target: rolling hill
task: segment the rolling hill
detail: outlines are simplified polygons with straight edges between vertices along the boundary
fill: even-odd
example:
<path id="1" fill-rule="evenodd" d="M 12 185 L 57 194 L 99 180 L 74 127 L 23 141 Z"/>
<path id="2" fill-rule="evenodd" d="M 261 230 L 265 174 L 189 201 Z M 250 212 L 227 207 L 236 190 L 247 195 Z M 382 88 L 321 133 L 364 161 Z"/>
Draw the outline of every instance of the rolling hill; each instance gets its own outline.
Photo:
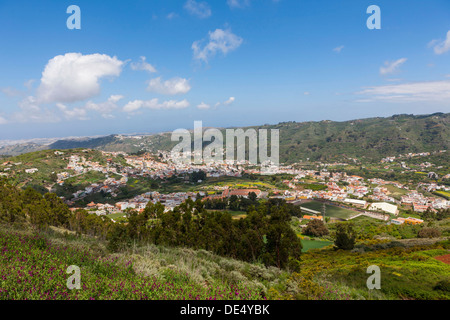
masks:
<path id="1" fill-rule="evenodd" d="M 352 158 L 364 159 L 368 161 L 378 161 L 384 157 L 413 152 L 430 152 L 450 149 L 450 113 L 436 113 L 428 115 L 396 115 L 385 118 L 380 117 L 354 120 L 339 122 L 327 120 L 316 122 L 284 122 L 274 125 L 267 125 L 247 127 L 242 129 L 280 129 L 280 161 L 284 163 L 291 163 L 309 160 L 331 161 Z M 152 135 L 129 136 L 123 135 L 111 135 L 103 137 L 61 140 L 45 146 L 39 145 L 27 146 L 19 145 L 14 147 L 0 148 L 0 154 L 12 155 L 43 149 L 58 149 L 91 148 L 106 151 L 123 151 L 129 153 L 144 151 L 170 150 L 177 143 L 171 141 L 171 133 L 161 133 Z M 221 129 L 224 133 L 226 129 Z"/>

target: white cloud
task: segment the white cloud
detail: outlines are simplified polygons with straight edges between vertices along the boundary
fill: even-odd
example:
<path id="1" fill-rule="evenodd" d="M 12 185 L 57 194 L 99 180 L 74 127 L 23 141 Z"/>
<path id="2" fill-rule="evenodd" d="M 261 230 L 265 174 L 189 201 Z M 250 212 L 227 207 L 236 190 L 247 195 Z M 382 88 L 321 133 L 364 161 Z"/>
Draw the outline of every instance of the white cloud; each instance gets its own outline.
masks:
<path id="1" fill-rule="evenodd" d="M 432 40 L 429 44 L 430 47 L 433 47 L 435 54 L 437 54 L 439 55 L 444 53 L 450 50 L 450 30 L 449 30 L 446 35 L 446 39 L 442 41 L 443 40 Z"/>
<path id="2" fill-rule="evenodd" d="M 210 109 L 210 105 L 203 102 L 201 104 L 197 105 L 197 108 L 200 109 L 207 110 L 205 109 Z"/>
<path id="3" fill-rule="evenodd" d="M 39 123 L 57 122 L 61 119 L 53 112 L 47 109 L 42 110 L 37 102 L 35 97 L 29 96 L 21 101 L 20 101 L 18 105 L 21 111 L 14 113 L 11 118 L 15 122 L 41 122 Z"/>
<path id="4" fill-rule="evenodd" d="M 148 84 L 147 90 L 153 92 L 161 94 L 170 95 L 184 94 L 190 91 L 191 87 L 188 80 L 183 78 L 176 77 L 165 81 L 161 81 L 161 76 L 150 80 Z"/>
<path id="5" fill-rule="evenodd" d="M 232 104 L 235 100 L 235 97 L 231 97 L 226 101 L 225 100 L 224 105 L 228 105 Z"/>
<path id="6" fill-rule="evenodd" d="M 178 15 L 174 12 L 169 13 L 166 17 L 167 19 L 171 20 L 177 17 Z"/>
<path id="7" fill-rule="evenodd" d="M 342 46 L 339 46 L 333 49 L 334 52 L 339 53 L 341 52 L 344 47 L 344 45 L 340 45 Z"/>
<path id="8" fill-rule="evenodd" d="M 132 113 L 144 108 L 151 109 L 181 109 L 189 107 L 189 103 L 186 99 L 179 101 L 173 100 L 165 101 L 160 104 L 159 100 L 156 98 L 149 100 L 136 100 L 128 102 L 124 107 L 122 111 Z"/>
<path id="9" fill-rule="evenodd" d="M 56 105 L 58 109 L 62 112 L 66 120 L 88 120 L 87 114 L 87 110 L 84 108 L 76 108 L 70 109 L 65 105 L 61 103 L 57 103 Z"/>
<path id="10" fill-rule="evenodd" d="M 218 107 L 222 105 L 230 105 L 235 101 L 235 97 L 230 97 L 229 99 L 224 102 L 218 102 L 213 106 L 217 108 Z"/>
<path id="11" fill-rule="evenodd" d="M 185 3 L 184 8 L 192 15 L 194 15 L 200 18 L 206 18 L 210 17 L 212 13 L 210 7 L 207 2 L 198 2 L 193 0 L 189 0 Z"/>
<path id="12" fill-rule="evenodd" d="M 222 52 L 225 56 L 229 52 L 235 50 L 242 44 L 243 40 L 242 38 L 234 34 L 229 30 L 216 29 L 214 32 L 209 31 L 209 36 L 208 43 L 202 47 L 201 44 L 204 40 L 199 41 L 195 41 L 192 45 L 192 49 L 194 54 L 194 58 L 206 62 L 218 52 Z"/>
<path id="13" fill-rule="evenodd" d="M 112 112 L 117 109 L 118 109 L 117 102 L 124 98 L 123 96 L 119 95 L 111 95 L 108 99 L 107 101 L 99 103 L 95 103 L 91 101 L 87 102 L 85 106 L 86 109 L 95 111 L 101 114 L 102 117 L 107 118 L 113 118 Z"/>
<path id="14" fill-rule="evenodd" d="M 230 8 L 242 8 L 246 7 L 250 5 L 250 0 L 227 0 L 227 4 L 228 4 Z"/>
<path id="15" fill-rule="evenodd" d="M 30 79 L 24 82 L 24 86 L 29 90 L 31 90 L 33 85 L 35 81 L 35 79 Z"/>
<path id="16" fill-rule="evenodd" d="M 0 92 L 1 92 L 6 95 L 10 97 L 14 97 L 22 95 L 22 93 L 21 91 L 16 89 L 12 87 L 3 87 L 5 88 L 0 88 Z"/>
<path id="17" fill-rule="evenodd" d="M 59 55 L 51 59 L 46 66 L 42 74 L 41 82 L 37 92 L 37 100 L 44 103 L 57 102 L 75 102 L 89 98 L 99 94 L 100 90 L 99 80 L 104 77 L 111 76 L 118 76 L 120 75 L 123 62 L 114 57 L 103 54 L 97 54 L 83 55 L 80 53 L 67 53 L 64 55 Z"/>
<path id="18" fill-rule="evenodd" d="M 1 116 L 0 117 L 0 125 L 7 124 L 8 122 L 6 119 Z"/>
<path id="19" fill-rule="evenodd" d="M 391 82 L 397 82 L 402 81 L 402 79 L 396 78 L 388 78 L 390 79 L 385 79 L 386 81 Z"/>
<path id="20" fill-rule="evenodd" d="M 390 74 L 396 72 L 401 65 L 407 61 L 407 58 L 402 58 L 395 61 L 390 62 L 388 61 L 385 62 L 385 66 L 384 67 L 380 67 L 380 74 L 383 75 Z"/>
<path id="21" fill-rule="evenodd" d="M 134 70 L 140 70 L 147 71 L 151 73 L 153 73 L 157 72 L 154 66 L 146 62 L 146 58 L 145 56 L 141 56 L 140 58 L 140 62 L 134 62 L 130 64 L 131 69 Z"/>
<path id="22" fill-rule="evenodd" d="M 356 94 L 359 94 L 369 96 L 369 98 L 364 101 L 373 101 L 400 102 L 430 101 L 433 102 L 445 102 L 450 100 L 450 80 L 446 80 L 444 81 L 438 81 L 422 82 L 399 84 L 395 85 L 377 86 L 367 88 Z"/>
<path id="23" fill-rule="evenodd" d="M 308 96 L 309 94 L 310 96 L 310 92 L 306 91 L 305 90 L 304 95 Z"/>

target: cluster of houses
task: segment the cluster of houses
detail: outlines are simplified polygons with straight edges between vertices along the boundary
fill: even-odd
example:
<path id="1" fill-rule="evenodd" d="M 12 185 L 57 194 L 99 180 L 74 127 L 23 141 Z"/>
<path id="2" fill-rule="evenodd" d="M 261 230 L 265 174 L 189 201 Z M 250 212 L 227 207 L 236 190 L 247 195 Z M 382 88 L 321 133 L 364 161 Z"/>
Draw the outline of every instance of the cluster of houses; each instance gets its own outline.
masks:
<path id="1" fill-rule="evenodd" d="M 132 209 L 141 212 L 143 211 L 149 202 L 156 203 L 158 202 L 164 205 L 166 211 L 173 210 L 173 208 L 181 204 L 189 198 L 195 201 L 198 195 L 205 196 L 205 192 L 181 192 L 166 194 L 162 194 L 156 191 L 152 192 L 149 192 L 136 196 L 129 200 L 116 202 L 114 205 L 90 202 L 85 209 L 98 215 L 106 215 L 116 213 L 125 213 L 128 209 Z"/>
<path id="2" fill-rule="evenodd" d="M 450 201 L 442 198 L 436 197 L 425 197 L 423 194 L 416 191 L 412 191 L 407 194 L 401 197 L 401 204 L 405 206 L 413 209 L 413 211 L 421 213 L 427 211 L 428 209 L 433 210 L 443 209 L 450 208 Z"/>
<path id="3" fill-rule="evenodd" d="M 439 191 L 437 190 L 444 191 L 450 191 L 450 186 L 443 185 L 439 185 L 436 183 L 420 183 L 419 182 L 418 187 L 421 188 L 426 191 L 430 192 Z"/>
<path id="4" fill-rule="evenodd" d="M 436 210 L 450 207 L 450 201 L 439 197 L 425 197 L 422 193 L 408 190 L 407 186 L 394 182 L 376 178 L 366 180 L 360 176 L 348 175 L 344 172 L 329 172 L 325 167 L 336 164 L 322 164 L 321 170 L 310 170 L 296 169 L 291 166 L 280 166 L 272 169 L 279 173 L 292 174 L 294 178 L 282 182 L 287 186 L 287 190 L 279 191 L 278 197 L 288 200 L 319 199 L 337 202 L 359 209 L 371 211 L 374 216 L 382 212 L 398 216 L 398 209 L 400 205 L 409 207 L 416 212 L 423 212 L 429 209 Z M 109 157 L 105 164 L 88 160 L 81 155 L 70 155 L 66 171 L 57 174 L 58 184 L 63 185 L 65 179 L 91 171 L 97 171 L 105 174 L 108 178 L 102 183 L 94 183 L 85 188 L 74 193 L 71 203 L 95 192 L 103 192 L 108 193 L 115 197 L 118 188 L 127 183 L 128 177 L 137 176 L 165 179 L 175 176 L 183 175 L 187 176 L 192 173 L 200 170 L 205 172 L 207 177 L 218 177 L 225 176 L 240 177 L 242 172 L 260 174 L 262 168 L 248 168 L 248 162 L 237 163 L 232 161 L 197 165 L 170 161 L 170 153 L 159 151 L 158 156 L 142 155 L 144 156 L 131 155 L 121 152 L 102 152 L 104 156 Z M 148 192 L 126 201 L 117 202 L 115 205 L 90 203 L 86 208 L 99 215 L 106 215 L 112 213 L 123 212 L 129 209 L 143 210 L 149 201 L 162 203 L 169 211 L 189 198 L 196 199 L 198 192 L 182 192 L 166 194 L 161 194 L 157 192 Z M 238 189 L 232 190 L 227 187 L 215 186 L 216 195 L 208 195 L 205 199 L 221 199 L 233 196 L 248 197 L 252 191 L 258 198 L 267 197 L 268 193 L 257 189 Z M 398 200 L 394 199 L 385 185 L 390 184 L 410 192 Z M 420 183 L 419 187 L 429 192 L 439 190 L 448 191 L 449 187 L 432 183 Z M 412 153 L 404 155 L 384 158 L 381 162 L 392 162 L 400 158 L 422 156 L 427 156 L 431 153 Z M 317 181 L 324 186 L 321 190 L 313 190 L 303 183 L 303 179 Z M 398 218 L 391 221 L 396 224 L 409 223 L 421 223 L 413 218 Z M 112 157 L 117 157 L 122 156 L 126 165 L 112 164 Z M 305 219 L 323 219 L 320 214 L 307 215 Z M 14 164 L 4 163 L 4 172 Z M 25 171 L 32 174 L 39 169 L 29 168 Z M 429 167 L 429 163 L 422 163 L 423 167 Z M 203 197 L 205 192 L 199 192 Z M 108 177 L 113 174 L 116 178 Z"/>
<path id="5" fill-rule="evenodd" d="M 129 173 L 141 176 L 146 176 L 153 179 L 158 178 L 162 179 L 169 178 L 175 175 L 188 174 L 192 173 L 195 171 L 204 171 L 208 177 L 214 177 L 227 176 L 240 177 L 243 169 L 241 166 L 235 166 L 227 163 L 219 164 L 215 163 L 211 164 L 194 165 L 175 162 L 164 162 L 156 161 L 148 156 L 125 156 L 126 162 L 135 170 Z M 164 159 L 168 157 L 167 152 L 160 151 L 161 159 Z"/>
<path id="6" fill-rule="evenodd" d="M 2 163 L 3 168 L 3 172 L 0 173 L 0 176 L 8 177 L 9 176 L 9 172 L 7 171 L 9 171 L 13 172 L 11 170 L 13 166 L 18 166 L 22 165 L 22 162 L 21 162 L 6 161 Z M 23 172 L 30 174 L 32 174 L 39 171 L 38 168 L 28 168 L 23 170 L 25 171 Z"/>
<path id="7" fill-rule="evenodd" d="M 401 154 L 397 156 L 386 157 L 381 160 L 381 163 L 392 162 L 393 162 L 397 159 L 402 158 L 406 158 L 430 156 L 431 154 L 440 153 L 444 153 L 447 151 L 445 150 L 440 150 L 432 153 L 428 152 L 414 153 L 408 153 L 403 155 Z"/>
<path id="8" fill-rule="evenodd" d="M 230 190 L 228 186 L 224 187 L 222 193 L 208 196 L 203 198 L 204 201 L 209 200 L 213 200 L 229 198 L 229 197 L 234 196 L 246 198 L 249 198 L 250 194 L 253 193 L 256 195 L 256 198 L 260 198 L 264 196 L 267 196 L 267 192 L 262 192 L 261 190 L 257 189 L 232 189 Z"/>
<path id="9" fill-rule="evenodd" d="M 80 200 L 93 193 L 102 192 L 110 194 L 113 198 L 117 196 L 117 189 L 121 186 L 126 185 L 128 177 L 123 176 L 119 181 L 114 178 L 108 178 L 101 183 L 94 183 L 88 186 L 81 190 L 79 190 L 72 194 L 72 199 L 65 201 L 69 205 L 73 205 L 75 201 Z"/>

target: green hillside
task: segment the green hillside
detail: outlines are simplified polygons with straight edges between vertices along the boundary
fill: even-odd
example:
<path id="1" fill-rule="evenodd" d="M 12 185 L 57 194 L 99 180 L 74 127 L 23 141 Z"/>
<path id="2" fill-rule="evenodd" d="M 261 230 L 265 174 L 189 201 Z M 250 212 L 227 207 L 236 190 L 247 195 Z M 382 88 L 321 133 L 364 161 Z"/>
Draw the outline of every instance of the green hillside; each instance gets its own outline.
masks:
<path id="1" fill-rule="evenodd" d="M 345 157 L 352 157 L 378 160 L 384 157 L 413 152 L 429 152 L 450 148 L 450 114 L 435 114 L 423 116 L 403 115 L 393 116 L 389 118 L 375 118 L 341 122 L 324 121 L 299 123 L 295 122 L 282 123 L 277 125 L 260 127 L 270 129 L 280 129 L 280 158 L 286 162 L 296 162 L 300 160 L 326 160 L 341 159 Z"/>
<path id="2" fill-rule="evenodd" d="M 175 243 L 188 228 L 180 228 L 192 214 L 185 212 L 180 220 L 181 215 L 166 213 L 159 218 L 164 228 L 159 230 L 168 236 L 163 242 L 152 237 L 145 241 L 139 239 L 149 228 L 137 215 L 127 224 L 114 224 L 107 218 L 89 214 L 82 210 L 71 212 L 55 195 L 47 194 L 44 198 L 31 190 L 23 191 L 4 183 L 0 188 L 0 299 L 62 300 L 149 299 L 163 300 L 176 299 L 282 299 L 341 300 L 390 299 L 449 300 L 450 265 L 438 259 L 449 254 L 450 244 L 448 239 L 401 239 L 393 241 L 370 238 L 356 243 L 355 250 L 335 250 L 330 246 L 317 250 L 318 243 L 307 242 L 305 249 L 309 249 L 296 258 L 298 268 L 280 268 L 262 263 L 259 259 L 231 257 L 211 246 L 249 251 L 249 246 L 234 246 L 251 233 L 246 230 L 241 234 L 217 227 L 232 224 L 242 229 L 247 223 L 260 225 L 261 217 L 246 218 L 233 222 L 223 214 L 204 212 L 205 222 L 202 234 L 210 237 L 207 248 Z M 270 227 L 278 218 L 280 211 L 274 206 L 265 218 L 272 220 L 267 230 L 260 229 L 267 237 L 267 253 L 280 245 L 269 239 L 280 230 L 285 236 L 286 227 Z M 382 285 L 380 290 L 368 290 L 366 284 L 368 276 L 366 269 L 371 265 L 378 265 L 382 271 Z M 82 290 L 69 290 L 66 286 L 68 275 L 65 271 L 71 264 L 80 267 Z M 292 243 L 292 239 L 280 237 L 286 246 Z M 256 243 L 251 236 L 245 242 Z M 367 231 L 359 230 L 358 237 Z M 185 240 L 196 241 L 196 236 Z M 123 245 L 116 246 L 118 239 Z M 448 224 L 448 219 L 439 221 Z"/>
<path id="3" fill-rule="evenodd" d="M 430 152 L 450 148 L 450 114 L 440 114 L 418 116 L 410 115 L 397 115 L 387 118 L 375 118 L 338 122 L 331 121 L 309 122 L 286 122 L 275 125 L 267 125 L 243 128 L 266 129 L 280 129 L 280 161 L 288 163 L 310 160 L 338 160 L 350 157 L 365 158 L 369 160 L 378 160 L 384 157 L 413 152 Z M 170 141 L 170 133 L 146 137 L 140 142 L 141 149 L 135 139 L 124 139 L 105 137 L 103 142 L 97 138 L 95 147 L 107 151 L 117 151 L 160 150 L 169 150 L 176 144 Z M 59 148 L 63 146 L 59 143 L 54 143 Z M 87 143 L 82 145 L 86 147 L 91 144 Z M 67 147 L 75 147 L 71 143 Z"/>
<path id="4" fill-rule="evenodd" d="M 280 161 L 284 163 L 291 163 L 309 160 L 320 160 L 327 161 L 354 158 L 379 161 L 383 157 L 413 152 L 431 152 L 450 148 L 450 114 L 436 113 L 429 115 L 396 115 L 386 118 L 380 117 L 339 122 L 326 120 L 318 122 L 284 122 L 274 125 L 265 125 L 243 128 L 266 129 L 280 129 Z M 153 135 L 147 135 L 140 138 L 118 135 L 113 135 L 97 138 L 73 140 L 59 140 L 45 148 L 53 149 L 92 148 L 106 151 L 123 151 L 129 153 L 135 153 L 141 151 L 148 151 L 155 152 L 159 150 L 170 151 L 176 143 L 171 141 L 171 133 L 162 133 Z M 43 146 L 34 145 L 25 147 L 21 146 L 0 148 L 0 154 L 14 154 L 31 151 L 35 148 L 43 148 Z"/>

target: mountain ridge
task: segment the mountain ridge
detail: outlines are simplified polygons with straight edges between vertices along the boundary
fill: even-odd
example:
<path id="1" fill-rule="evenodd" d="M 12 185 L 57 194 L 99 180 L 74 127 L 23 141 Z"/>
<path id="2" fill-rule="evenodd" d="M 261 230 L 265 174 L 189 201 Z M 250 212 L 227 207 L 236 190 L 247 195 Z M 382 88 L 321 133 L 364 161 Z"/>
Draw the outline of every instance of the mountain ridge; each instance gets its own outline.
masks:
<path id="1" fill-rule="evenodd" d="M 425 115 L 399 114 L 388 117 L 377 117 L 340 121 L 327 120 L 300 122 L 291 121 L 257 126 L 233 127 L 228 129 L 280 129 L 280 161 L 285 163 L 312 160 L 330 161 L 355 157 L 363 157 L 369 160 L 378 160 L 384 157 L 413 152 L 432 152 L 450 148 L 450 113 L 441 112 Z M 61 139 L 47 145 L 29 144 L 10 145 L 0 148 L 0 154 L 7 155 L 16 155 L 37 150 L 87 148 L 108 151 L 120 151 L 131 153 L 146 151 L 155 152 L 159 150 L 170 151 L 178 142 L 171 142 L 171 132 L 165 132 L 156 134 L 142 135 L 134 135 L 115 134 L 102 136 L 65 139 Z M 225 128 L 220 129 L 225 132 Z"/>

